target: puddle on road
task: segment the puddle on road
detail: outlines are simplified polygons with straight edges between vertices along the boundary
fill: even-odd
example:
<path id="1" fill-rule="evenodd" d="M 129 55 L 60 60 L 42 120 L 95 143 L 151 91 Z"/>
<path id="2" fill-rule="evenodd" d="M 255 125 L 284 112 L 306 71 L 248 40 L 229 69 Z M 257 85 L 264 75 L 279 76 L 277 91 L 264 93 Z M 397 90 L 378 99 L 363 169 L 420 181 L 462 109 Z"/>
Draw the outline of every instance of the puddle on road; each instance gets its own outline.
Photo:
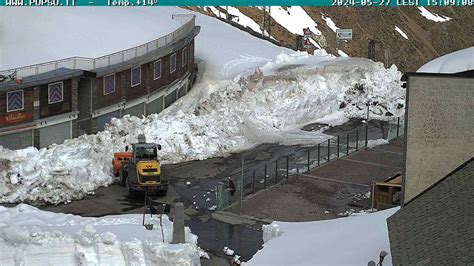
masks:
<path id="1" fill-rule="evenodd" d="M 223 247 L 228 247 L 233 250 L 237 255 L 242 256 L 243 261 L 248 261 L 258 250 L 262 248 L 263 242 L 263 235 L 262 231 L 246 227 L 245 225 L 234 225 L 222 222 L 211 218 L 206 222 L 191 220 L 185 221 L 185 225 L 189 227 L 192 233 L 198 235 L 198 245 L 204 250 L 212 254 L 222 256 L 220 257 L 226 256 L 223 252 Z"/>

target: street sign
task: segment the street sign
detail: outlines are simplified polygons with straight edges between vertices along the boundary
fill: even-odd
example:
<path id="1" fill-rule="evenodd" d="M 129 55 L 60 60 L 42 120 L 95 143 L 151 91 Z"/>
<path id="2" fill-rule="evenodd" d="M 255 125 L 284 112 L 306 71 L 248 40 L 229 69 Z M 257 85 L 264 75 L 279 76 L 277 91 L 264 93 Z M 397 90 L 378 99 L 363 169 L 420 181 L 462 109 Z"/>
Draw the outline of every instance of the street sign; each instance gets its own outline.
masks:
<path id="1" fill-rule="evenodd" d="M 352 29 L 337 29 L 336 32 L 336 39 L 339 40 L 352 40 Z"/>

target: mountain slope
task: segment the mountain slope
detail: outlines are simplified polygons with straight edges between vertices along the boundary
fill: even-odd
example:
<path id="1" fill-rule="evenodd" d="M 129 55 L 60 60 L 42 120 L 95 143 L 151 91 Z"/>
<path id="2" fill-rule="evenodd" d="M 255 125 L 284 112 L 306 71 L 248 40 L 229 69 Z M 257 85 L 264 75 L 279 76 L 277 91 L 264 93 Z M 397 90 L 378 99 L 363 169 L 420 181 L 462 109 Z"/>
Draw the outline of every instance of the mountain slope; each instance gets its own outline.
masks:
<path id="1" fill-rule="evenodd" d="M 317 30 L 323 35 L 323 42 L 316 41 L 330 53 L 337 54 L 334 28 L 353 28 L 353 40 L 349 42 L 340 42 L 339 47 L 342 51 L 350 56 L 367 57 L 369 38 L 378 41 L 380 45 L 376 46 L 375 60 L 384 61 L 385 49 L 388 53 L 387 64 L 396 64 L 401 71 L 415 71 L 426 62 L 445 54 L 474 45 L 474 9 L 465 7 L 423 8 L 410 7 L 364 8 L 307 7 L 303 7 L 304 12 L 317 24 Z M 268 30 L 273 38 L 283 45 L 296 49 L 296 34 L 302 34 L 302 29 L 311 25 L 305 24 L 301 18 L 299 7 L 272 7 L 270 14 L 270 26 Z M 264 10 L 260 7 L 236 7 L 240 12 L 262 26 Z M 191 9 L 215 17 L 219 16 L 215 10 L 222 12 L 221 17 L 225 18 L 226 7 L 187 7 Z M 235 16 L 232 21 L 242 24 Z M 301 32 L 295 32 L 294 27 L 299 27 Z M 287 17 L 284 12 L 288 13 Z"/>

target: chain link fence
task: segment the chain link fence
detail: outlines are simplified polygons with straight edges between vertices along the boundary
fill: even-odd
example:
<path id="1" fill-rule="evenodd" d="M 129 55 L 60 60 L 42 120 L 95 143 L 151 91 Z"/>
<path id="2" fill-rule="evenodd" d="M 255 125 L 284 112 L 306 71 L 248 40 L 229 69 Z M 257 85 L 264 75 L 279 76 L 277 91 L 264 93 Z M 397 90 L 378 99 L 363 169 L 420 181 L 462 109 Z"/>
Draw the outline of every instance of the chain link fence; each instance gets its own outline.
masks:
<path id="1" fill-rule="evenodd" d="M 222 210 L 235 202 L 239 202 L 240 197 L 244 198 L 266 188 L 293 177 L 310 171 L 340 157 L 346 156 L 355 152 L 360 149 L 370 147 L 373 140 L 383 139 L 389 141 L 404 135 L 404 117 L 399 117 L 384 123 L 384 127 L 378 128 L 370 128 L 368 124 L 363 125 L 349 131 L 338 133 L 334 136 L 314 146 L 297 148 L 291 153 L 273 160 L 266 161 L 255 166 L 249 167 L 244 166 L 243 171 L 233 174 L 225 179 L 221 180 L 216 188 L 215 197 L 217 210 Z"/>

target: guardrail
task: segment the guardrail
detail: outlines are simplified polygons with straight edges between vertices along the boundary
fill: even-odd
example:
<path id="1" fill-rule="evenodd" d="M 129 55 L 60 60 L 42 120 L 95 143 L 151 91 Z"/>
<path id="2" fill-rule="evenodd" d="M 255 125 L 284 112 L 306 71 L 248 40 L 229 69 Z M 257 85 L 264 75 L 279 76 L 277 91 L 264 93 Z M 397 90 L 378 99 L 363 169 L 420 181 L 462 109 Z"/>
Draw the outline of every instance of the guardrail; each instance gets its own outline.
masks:
<path id="1" fill-rule="evenodd" d="M 114 53 L 96 58 L 78 57 L 72 57 L 48 62 L 0 71 L 0 75 L 7 76 L 14 73 L 18 77 L 26 77 L 41 74 L 61 68 L 78 69 L 87 71 L 122 63 L 137 57 L 142 56 L 183 38 L 193 30 L 195 26 L 195 15 L 191 14 L 177 14 L 172 16 L 172 20 L 183 21 L 188 21 L 174 31 L 164 36 L 144 44 L 124 50 Z"/>
<path id="2" fill-rule="evenodd" d="M 370 146 L 370 141 L 377 139 L 384 139 L 388 141 L 392 140 L 404 135 L 404 115 L 386 122 L 383 130 L 379 132 L 370 132 L 368 124 L 363 125 L 347 132 L 342 132 L 314 146 L 306 147 L 298 147 L 288 154 L 277 158 L 266 161 L 262 161 L 254 166 L 245 167 L 240 171 L 229 176 L 234 184 L 235 190 L 235 194 L 229 193 L 229 181 L 226 179 L 221 180 L 215 191 L 216 206 L 217 210 L 221 210 L 236 202 L 238 202 L 240 198 L 244 198 L 268 187 L 286 181 L 290 178 L 310 171 L 340 157 L 347 156 L 359 150 Z"/>

